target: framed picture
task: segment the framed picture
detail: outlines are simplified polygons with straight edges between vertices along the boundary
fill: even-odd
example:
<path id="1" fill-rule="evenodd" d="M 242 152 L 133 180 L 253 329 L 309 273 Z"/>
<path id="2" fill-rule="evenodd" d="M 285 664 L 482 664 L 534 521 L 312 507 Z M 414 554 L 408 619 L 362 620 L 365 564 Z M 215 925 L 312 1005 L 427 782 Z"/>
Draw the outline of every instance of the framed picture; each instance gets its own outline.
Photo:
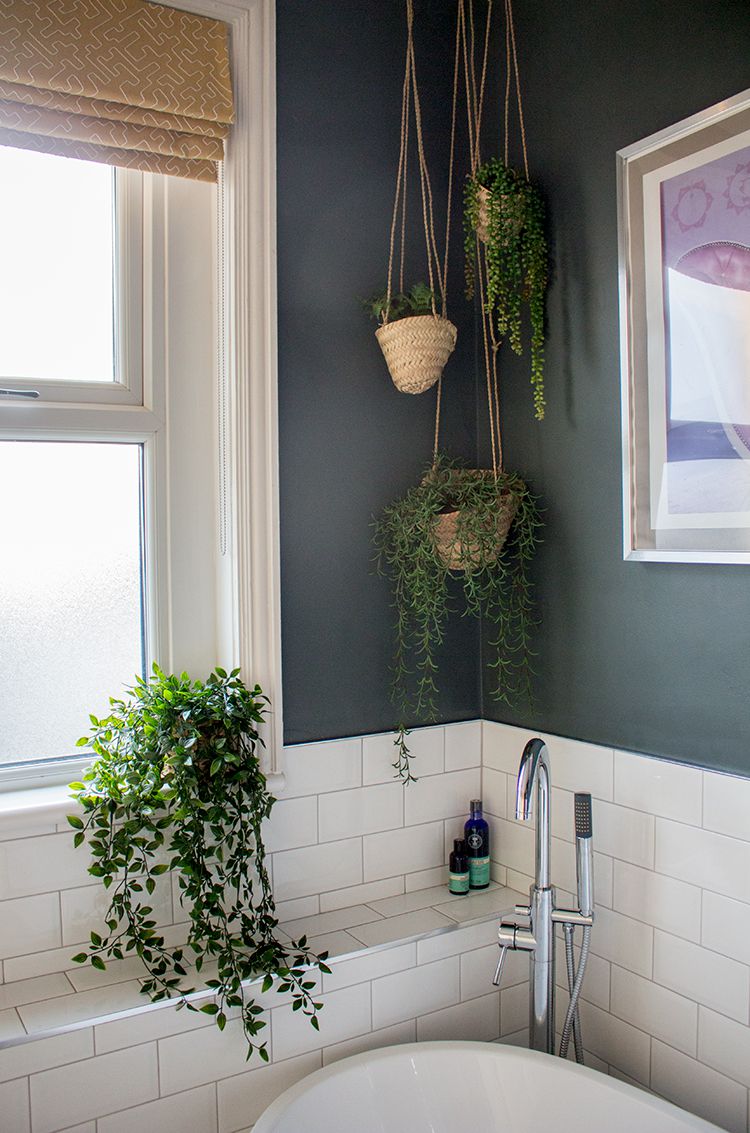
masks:
<path id="1" fill-rule="evenodd" d="M 625 559 L 690 562 L 750 563 L 750 90 L 617 153 L 618 179 L 624 510 L 624 551 Z"/>

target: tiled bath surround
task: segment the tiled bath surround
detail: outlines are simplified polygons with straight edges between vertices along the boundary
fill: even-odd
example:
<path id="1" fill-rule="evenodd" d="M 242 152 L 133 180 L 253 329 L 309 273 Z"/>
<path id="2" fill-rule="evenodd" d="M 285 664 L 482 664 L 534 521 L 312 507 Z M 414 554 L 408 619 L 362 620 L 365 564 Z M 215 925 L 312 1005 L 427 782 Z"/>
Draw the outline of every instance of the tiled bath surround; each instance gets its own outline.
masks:
<path id="1" fill-rule="evenodd" d="M 160 1008 L 0 1049 L 0 1125 L 5 1133 L 129 1133 L 149 1124 L 163 1133 L 230 1133 L 249 1128 L 273 1097 L 296 1079 L 350 1052 L 395 1042 L 454 1036 L 491 1040 L 519 1025 L 514 1004 L 501 1028 L 501 999 L 490 983 L 495 926 L 489 922 L 339 961 L 322 981 L 323 1010 L 319 1035 L 274 991 L 266 995 L 272 1065 L 246 1061 L 244 1044 L 236 1019 L 220 1034 L 208 1017 Z M 433 888 L 444 884 L 447 847 L 461 826 L 469 799 L 478 793 L 481 777 L 481 725 L 476 722 L 420 730 L 411 736 L 420 782 L 406 789 L 392 780 L 392 737 L 367 737 L 289 748 L 285 754 L 286 785 L 266 833 L 280 916 L 289 933 L 306 931 L 315 945 L 341 952 L 451 926 L 450 914 L 431 907 L 450 894 Z M 8 1040 L 20 1035 L 24 1027 L 46 1029 L 71 1017 L 71 1000 L 83 1021 L 139 1003 L 137 964 L 128 960 L 101 973 L 69 963 L 90 929 L 99 927 L 104 895 L 86 872 L 85 853 L 72 850 L 70 829 L 61 826 L 9 830 L 0 845 L 0 954 L 5 982 L 0 987 L 0 1024 Z M 183 919 L 172 886 L 164 885 L 158 905 L 160 920 L 178 937 Z M 524 965 L 512 965 L 507 986 L 525 978 Z"/>
<path id="2" fill-rule="evenodd" d="M 582 1010 L 588 1064 L 656 1091 L 729 1130 L 747 1132 L 750 1041 L 750 781 L 549 736 L 553 784 L 553 872 L 556 885 L 572 894 L 575 882 L 572 791 L 589 789 L 593 795 L 597 914 Z M 491 922 L 339 961 L 321 984 L 325 1005 L 319 1036 L 274 992 L 268 996 L 272 1065 L 246 1064 L 236 1021 L 221 1035 L 208 1019 L 160 1008 L 0 1049 L 0 1109 L 4 1133 L 129 1133 L 149 1122 L 162 1133 L 234 1133 L 248 1128 L 274 1096 L 297 1078 L 348 1053 L 393 1042 L 454 1037 L 523 1042 L 527 1010 L 526 957 L 510 956 L 500 996 L 489 985 L 497 954 Z M 512 794 L 520 752 L 530 733 L 498 724 L 475 722 L 413 733 L 420 783 L 406 790 L 391 780 L 391 737 L 368 737 L 295 747 L 286 752 L 288 783 L 267 833 L 280 912 L 289 932 L 307 931 L 320 946 L 340 950 L 431 930 L 447 916 L 437 905 L 447 848 L 460 829 L 468 800 L 481 788 L 494 833 L 494 879 L 524 891 L 530 885 L 534 834 L 512 818 Z M 9 1039 L 27 1026 L 48 1026 L 77 983 L 87 1019 L 137 1001 L 136 967 L 115 968 L 116 986 L 103 987 L 91 969 L 70 969 L 69 958 L 95 924 L 100 897 L 64 826 L 0 829 L 0 953 L 5 983 L 0 988 L 0 1027 Z M 160 917 L 179 936 L 181 918 L 172 888 L 164 887 Z"/>
<path id="3" fill-rule="evenodd" d="M 592 792 L 596 909 L 588 974 L 583 986 L 582 1023 L 588 1063 L 649 1089 L 735 1133 L 747 1133 L 750 1078 L 750 780 L 552 736 L 548 738 L 552 780 L 552 882 L 572 895 L 575 888 L 573 791 Z M 527 890 L 533 870 L 534 844 L 531 828 L 514 820 L 514 794 L 519 755 L 532 732 L 486 721 L 483 725 L 483 794 L 494 832 L 493 856 L 512 888 Z"/>

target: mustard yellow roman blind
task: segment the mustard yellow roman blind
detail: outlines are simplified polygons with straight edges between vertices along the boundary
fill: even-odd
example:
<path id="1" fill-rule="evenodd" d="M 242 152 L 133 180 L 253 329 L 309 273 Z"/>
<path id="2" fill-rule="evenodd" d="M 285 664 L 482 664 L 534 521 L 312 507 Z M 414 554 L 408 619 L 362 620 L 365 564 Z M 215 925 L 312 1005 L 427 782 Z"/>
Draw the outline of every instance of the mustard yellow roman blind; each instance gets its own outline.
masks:
<path id="1" fill-rule="evenodd" d="M 227 27 L 224 23 L 145 0 L 0 0 L 0 144 L 202 180 L 215 180 L 233 115 Z"/>

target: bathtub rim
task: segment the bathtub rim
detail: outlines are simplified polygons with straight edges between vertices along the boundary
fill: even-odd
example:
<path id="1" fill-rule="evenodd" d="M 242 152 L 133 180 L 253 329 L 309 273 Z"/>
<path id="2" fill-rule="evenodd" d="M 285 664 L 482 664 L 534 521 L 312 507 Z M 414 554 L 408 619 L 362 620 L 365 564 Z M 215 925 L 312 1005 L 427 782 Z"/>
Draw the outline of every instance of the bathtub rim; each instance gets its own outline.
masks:
<path id="1" fill-rule="evenodd" d="M 376 1048 L 346 1057 L 312 1072 L 288 1088 L 274 1100 L 260 1116 L 253 1127 L 253 1133 L 275 1133 L 272 1123 L 282 1116 L 288 1105 L 293 1104 L 309 1090 L 311 1082 L 318 1083 L 345 1073 L 349 1067 L 398 1055 L 406 1057 L 412 1052 L 423 1053 L 430 1050 L 492 1052 L 493 1056 L 506 1058 L 512 1061 L 532 1063 L 553 1058 L 560 1071 L 591 1080 L 594 1075 L 600 1083 L 605 1082 L 615 1095 L 631 1097 L 635 1094 L 643 1096 L 639 1099 L 657 1112 L 672 1116 L 678 1115 L 694 1133 L 725 1133 L 720 1127 L 651 1092 L 646 1088 L 632 1085 L 594 1069 L 544 1053 L 506 1044 L 469 1040 L 433 1040 L 422 1042 L 413 1042 Z"/>

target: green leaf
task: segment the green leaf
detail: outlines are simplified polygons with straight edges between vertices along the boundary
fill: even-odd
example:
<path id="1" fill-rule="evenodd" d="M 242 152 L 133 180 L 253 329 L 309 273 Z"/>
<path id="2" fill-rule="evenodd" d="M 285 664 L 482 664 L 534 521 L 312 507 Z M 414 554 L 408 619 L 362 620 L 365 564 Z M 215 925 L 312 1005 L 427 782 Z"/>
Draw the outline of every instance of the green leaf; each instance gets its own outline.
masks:
<path id="1" fill-rule="evenodd" d="M 92 955 L 90 961 L 92 966 L 97 969 L 102 971 L 106 971 L 106 964 L 99 955 Z"/>
<path id="2" fill-rule="evenodd" d="M 79 817 L 74 815 L 67 815 L 67 821 L 70 826 L 77 830 L 84 830 L 84 825 L 83 820 Z M 80 789 L 84 789 L 82 785 L 80 785 Z"/>

